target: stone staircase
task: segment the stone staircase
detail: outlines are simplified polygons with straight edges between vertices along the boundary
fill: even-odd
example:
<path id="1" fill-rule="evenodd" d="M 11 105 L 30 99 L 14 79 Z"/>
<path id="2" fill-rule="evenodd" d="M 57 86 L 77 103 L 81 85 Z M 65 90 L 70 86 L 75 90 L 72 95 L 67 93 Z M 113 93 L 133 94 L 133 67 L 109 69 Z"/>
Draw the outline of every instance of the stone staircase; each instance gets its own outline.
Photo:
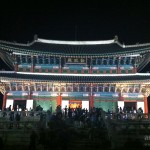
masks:
<path id="1" fill-rule="evenodd" d="M 77 135 L 69 141 L 68 146 L 68 150 L 98 150 L 103 147 L 104 148 L 107 150 L 108 148 L 108 143 L 103 139 L 106 139 L 106 136 L 105 131 L 101 132 L 103 134 L 98 134 L 94 136 L 91 138 L 89 138 L 87 129 L 77 129 L 79 133 L 78 135 Z M 18 129 L 14 130 L 9 129 L 11 130 L 4 131 L 0 131 L 0 137 L 2 137 L 4 142 L 4 146 L 3 150 L 27 150 L 29 149 L 29 145 L 30 139 L 31 130 L 20 130 Z M 36 150 L 61 150 L 61 147 L 58 142 L 58 145 L 56 140 L 56 144 L 52 147 L 49 146 L 44 149 L 44 146 L 38 143 L 37 142 L 37 146 Z M 98 130 L 95 131 L 98 133 Z M 38 130 L 37 133 L 39 132 Z"/>
<path id="2" fill-rule="evenodd" d="M 134 145 L 134 147 L 138 144 L 141 144 L 145 148 L 146 143 L 149 147 L 150 148 L 150 122 L 148 121 L 129 121 L 131 120 L 125 121 L 118 120 L 116 121 L 110 121 L 112 120 L 106 122 L 106 124 L 107 128 L 111 143 L 111 148 L 114 149 L 121 149 L 124 145 L 128 145 L 128 142 L 133 143 L 138 143 L 136 144 L 132 144 Z"/>
<path id="3" fill-rule="evenodd" d="M 17 129 L 19 130 L 10 130 L 0 131 L 0 136 L 3 140 L 4 150 L 14 150 L 12 149 L 17 150 L 17 149 L 19 150 L 19 149 L 23 150 L 27 150 L 27 148 L 29 144 L 30 138 L 29 139 L 31 131 L 25 131 L 21 130 Z"/>
<path id="4" fill-rule="evenodd" d="M 88 139 L 76 139 L 76 140 L 71 142 L 69 145 L 68 149 L 71 150 L 78 150 L 76 149 L 81 150 L 97 150 L 98 149 L 100 144 L 102 144 L 98 141 L 92 141 Z"/>

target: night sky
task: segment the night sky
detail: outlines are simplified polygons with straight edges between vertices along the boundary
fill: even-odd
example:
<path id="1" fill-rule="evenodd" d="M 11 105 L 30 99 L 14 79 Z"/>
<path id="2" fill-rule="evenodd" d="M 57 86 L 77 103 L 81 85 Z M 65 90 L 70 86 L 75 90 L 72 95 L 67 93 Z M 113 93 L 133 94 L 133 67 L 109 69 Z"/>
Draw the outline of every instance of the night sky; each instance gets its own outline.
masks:
<path id="1" fill-rule="evenodd" d="M 69 2 L 71 3 L 54 1 L 50 0 L 47 4 L 43 1 L 33 3 L 25 2 L 21 2 L 17 7 L 15 2 L 8 4 L 0 9 L 0 39 L 3 40 L 13 41 L 27 43 L 28 41 L 31 42 L 35 33 L 41 38 L 60 40 L 106 40 L 114 38 L 117 34 L 121 43 L 130 44 L 150 42 L 150 4 L 148 0 L 143 1 L 125 1 L 121 0 L 115 1 L 110 1 L 102 0 L 89 2 L 87 1 L 83 2 L 73 1 Z"/>
<path id="2" fill-rule="evenodd" d="M 137 1 L 117 0 L 112 1 L 102 0 L 88 2 L 88 1 L 83 2 L 73 1 L 69 2 L 63 1 L 49 0 L 49 3 L 35 1 L 34 2 L 22 1 L 16 3 L 15 1 L 7 3 L 5 2 L 1 5 L 0 14 L 0 40 L 13 41 L 20 43 L 32 42 L 35 34 L 37 34 L 39 38 L 42 38 L 56 40 L 70 40 L 74 41 L 76 40 L 80 41 L 89 40 L 106 40 L 113 39 L 115 35 L 117 35 L 121 43 L 127 44 L 146 43 L 150 42 L 150 4 L 148 0 Z"/>

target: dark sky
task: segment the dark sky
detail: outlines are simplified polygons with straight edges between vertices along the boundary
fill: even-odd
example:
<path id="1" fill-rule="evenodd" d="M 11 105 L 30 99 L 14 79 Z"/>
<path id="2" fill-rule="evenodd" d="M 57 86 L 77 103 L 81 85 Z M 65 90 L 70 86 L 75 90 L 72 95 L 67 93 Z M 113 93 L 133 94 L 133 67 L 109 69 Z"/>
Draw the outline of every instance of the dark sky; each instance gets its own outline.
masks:
<path id="1" fill-rule="evenodd" d="M 134 0 L 109 0 L 111 1 L 103 0 L 99 0 L 97 1 L 93 0 L 89 2 L 88 1 L 80 2 L 76 1 L 66 2 L 64 1 L 51 0 L 47 3 L 44 1 L 33 1 L 35 2 L 27 1 L 20 1 L 20 3 L 14 1 L 1 5 L 0 14 L 0 40 L 15 41 L 20 43 L 24 43 L 31 42 L 35 34 L 37 34 L 39 38 L 51 39 L 56 40 L 78 40 L 82 41 L 87 40 L 106 40 L 113 39 L 116 34 L 118 36 L 121 43 L 128 44 L 145 43 L 150 42 L 150 4 L 149 0 L 136 1 Z"/>
<path id="2" fill-rule="evenodd" d="M 126 0 L 110 1 L 103 0 L 87 2 L 89 1 L 80 2 L 76 1 L 72 1 L 69 3 L 65 2 L 61 2 L 49 0 L 49 3 L 45 3 L 44 1 L 27 2 L 19 2 L 17 7 L 15 2 L 7 4 L 1 7 L 0 12 L 0 40 L 4 40 L 20 42 L 26 43 L 32 41 L 35 33 L 41 38 L 60 40 L 105 40 L 114 38 L 115 35 L 118 35 L 120 42 L 127 44 L 131 44 L 140 43 L 150 42 L 150 5 L 149 0 L 141 1 L 124 1 Z"/>

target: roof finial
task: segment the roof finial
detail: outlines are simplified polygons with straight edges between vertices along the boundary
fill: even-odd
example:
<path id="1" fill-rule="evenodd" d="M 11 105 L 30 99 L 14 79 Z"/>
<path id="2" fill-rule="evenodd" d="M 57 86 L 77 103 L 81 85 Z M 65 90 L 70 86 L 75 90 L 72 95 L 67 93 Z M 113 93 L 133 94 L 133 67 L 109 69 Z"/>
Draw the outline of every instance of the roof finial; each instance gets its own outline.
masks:
<path id="1" fill-rule="evenodd" d="M 125 48 L 125 44 L 123 42 L 122 47 Z"/>
<path id="2" fill-rule="evenodd" d="M 34 36 L 34 41 L 38 40 L 38 35 L 36 33 Z"/>
<path id="3" fill-rule="evenodd" d="M 115 35 L 114 40 L 116 43 L 118 41 L 118 37 L 119 36 Z"/>

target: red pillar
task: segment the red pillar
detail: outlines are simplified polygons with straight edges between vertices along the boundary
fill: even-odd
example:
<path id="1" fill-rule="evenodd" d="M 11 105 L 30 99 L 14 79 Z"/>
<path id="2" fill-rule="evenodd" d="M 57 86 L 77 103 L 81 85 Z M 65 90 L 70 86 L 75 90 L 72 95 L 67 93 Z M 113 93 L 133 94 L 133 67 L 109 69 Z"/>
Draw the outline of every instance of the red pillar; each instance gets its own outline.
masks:
<path id="1" fill-rule="evenodd" d="M 28 99 L 32 99 L 32 95 L 31 90 L 28 95 Z"/>
<path id="2" fill-rule="evenodd" d="M 121 70 L 119 66 L 117 68 L 117 74 L 120 74 L 121 72 Z"/>
<path id="3" fill-rule="evenodd" d="M 34 72 L 34 66 L 35 65 L 31 64 L 31 70 L 29 71 Z"/>
<path id="4" fill-rule="evenodd" d="M 94 98 L 92 94 L 90 97 L 90 108 L 93 108 L 94 106 Z"/>
<path id="5" fill-rule="evenodd" d="M 33 57 L 35 56 L 31 56 L 31 70 L 29 71 L 34 72 L 34 66 Z"/>
<path id="6" fill-rule="evenodd" d="M 60 94 L 57 98 L 57 106 L 60 105 L 61 107 L 62 101 L 62 96 Z"/>
<path id="7" fill-rule="evenodd" d="M 124 101 L 124 99 L 121 92 L 120 94 L 119 92 L 119 99 L 117 100 L 122 101 Z"/>
<path id="8" fill-rule="evenodd" d="M 14 68 L 17 73 L 18 70 L 18 64 L 15 64 L 15 68 Z"/>
<path id="9" fill-rule="evenodd" d="M 62 68 L 59 68 L 59 73 L 62 73 Z"/>
<path id="10" fill-rule="evenodd" d="M 134 67 L 134 73 L 137 73 L 137 69 L 138 68 Z"/>
<path id="11" fill-rule="evenodd" d="M 93 72 L 93 71 L 92 67 L 90 67 L 89 72 L 91 75 Z"/>
<path id="12" fill-rule="evenodd" d="M 148 113 L 148 105 L 147 98 L 148 97 L 144 96 L 144 112 L 147 113 Z"/>
<path id="13" fill-rule="evenodd" d="M 7 93 L 6 91 L 3 97 L 3 100 L 2 109 L 2 111 L 4 107 L 6 107 L 7 94 Z"/>

